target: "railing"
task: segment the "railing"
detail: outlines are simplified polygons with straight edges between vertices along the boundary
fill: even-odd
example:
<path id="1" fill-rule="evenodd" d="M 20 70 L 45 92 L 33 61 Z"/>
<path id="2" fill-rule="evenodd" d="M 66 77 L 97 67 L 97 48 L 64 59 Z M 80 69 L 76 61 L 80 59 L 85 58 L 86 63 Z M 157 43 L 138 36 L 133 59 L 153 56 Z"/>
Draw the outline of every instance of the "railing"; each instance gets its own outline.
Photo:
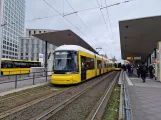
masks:
<path id="1" fill-rule="evenodd" d="M 126 81 L 125 74 L 126 74 L 124 71 L 123 76 L 123 85 L 124 99 L 124 106 L 125 116 L 125 120 L 132 120 L 131 106 L 130 103 L 128 91 L 126 84 L 126 83 L 125 79 Z"/>
<path id="2" fill-rule="evenodd" d="M 48 76 L 51 76 L 47 74 L 52 72 L 50 71 L 43 71 L 41 72 L 32 72 L 31 74 L 31 72 L 23 74 L 16 74 L 2 75 L 0 77 L 0 84 L 10 83 L 14 83 L 14 87 L 16 90 L 19 81 L 25 81 L 29 80 L 32 81 L 32 84 L 35 85 L 35 80 L 38 78 L 43 78 L 43 81 L 44 79 L 47 83 L 48 79 Z"/>

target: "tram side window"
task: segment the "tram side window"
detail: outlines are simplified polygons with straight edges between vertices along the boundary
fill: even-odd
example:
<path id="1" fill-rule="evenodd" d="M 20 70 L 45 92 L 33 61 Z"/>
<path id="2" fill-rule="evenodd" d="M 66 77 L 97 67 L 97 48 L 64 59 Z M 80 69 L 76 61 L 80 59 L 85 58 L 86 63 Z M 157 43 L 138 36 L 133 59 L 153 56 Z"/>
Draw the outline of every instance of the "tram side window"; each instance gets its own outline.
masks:
<path id="1" fill-rule="evenodd" d="M 13 68 L 13 62 L 11 61 L 2 61 L 1 66 L 3 68 Z"/>
<path id="2" fill-rule="evenodd" d="M 3 61 L 1 63 L 1 68 L 7 68 L 7 62 Z"/>
<path id="3" fill-rule="evenodd" d="M 100 69 L 102 68 L 102 61 L 101 60 L 97 60 L 97 68 Z"/>
<path id="4" fill-rule="evenodd" d="M 19 61 L 14 61 L 13 64 L 13 68 L 21 68 L 21 65 Z"/>
<path id="5" fill-rule="evenodd" d="M 87 57 L 83 56 L 81 56 L 81 59 L 82 69 L 90 70 L 94 69 L 94 59 L 92 58 Z"/>

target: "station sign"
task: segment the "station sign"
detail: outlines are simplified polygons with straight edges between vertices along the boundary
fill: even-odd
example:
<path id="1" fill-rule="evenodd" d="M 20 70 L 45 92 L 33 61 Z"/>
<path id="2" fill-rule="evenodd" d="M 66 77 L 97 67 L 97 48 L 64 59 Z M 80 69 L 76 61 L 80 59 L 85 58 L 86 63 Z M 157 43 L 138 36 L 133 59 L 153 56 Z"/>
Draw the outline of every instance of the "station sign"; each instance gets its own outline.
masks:
<path id="1" fill-rule="evenodd" d="M 133 57 L 127 57 L 127 60 L 133 60 Z"/>
<path id="2" fill-rule="evenodd" d="M 141 60 L 141 57 L 134 57 L 134 60 Z"/>
<path id="3" fill-rule="evenodd" d="M 141 57 L 127 57 L 127 60 L 141 60 Z"/>

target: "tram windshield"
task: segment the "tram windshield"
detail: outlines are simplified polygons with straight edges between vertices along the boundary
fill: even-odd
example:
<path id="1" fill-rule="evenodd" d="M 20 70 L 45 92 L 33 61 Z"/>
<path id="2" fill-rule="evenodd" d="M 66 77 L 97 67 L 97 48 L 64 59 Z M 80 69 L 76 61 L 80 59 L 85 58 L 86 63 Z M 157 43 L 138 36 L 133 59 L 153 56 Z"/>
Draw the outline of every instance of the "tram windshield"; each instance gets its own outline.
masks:
<path id="1" fill-rule="evenodd" d="M 73 51 L 58 51 L 56 52 L 55 52 L 54 67 L 53 66 L 54 70 L 54 71 L 58 71 L 71 72 L 77 72 L 78 70 L 78 56 L 77 52 Z"/>

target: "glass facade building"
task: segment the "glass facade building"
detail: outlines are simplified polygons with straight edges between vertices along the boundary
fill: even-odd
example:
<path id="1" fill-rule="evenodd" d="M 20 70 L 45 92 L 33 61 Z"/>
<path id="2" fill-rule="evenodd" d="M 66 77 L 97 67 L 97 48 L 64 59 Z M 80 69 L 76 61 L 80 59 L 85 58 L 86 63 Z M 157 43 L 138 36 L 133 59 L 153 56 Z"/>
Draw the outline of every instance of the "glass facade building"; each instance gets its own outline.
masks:
<path id="1" fill-rule="evenodd" d="M 0 18 L 1 30 L 1 34 L 0 38 L 2 45 L 1 43 L 2 51 L 2 57 L 5 58 L 18 59 L 18 53 L 19 37 L 20 37 L 24 36 L 24 32 L 25 16 L 25 0 L 0 0 L 0 12 L 1 16 Z"/>

